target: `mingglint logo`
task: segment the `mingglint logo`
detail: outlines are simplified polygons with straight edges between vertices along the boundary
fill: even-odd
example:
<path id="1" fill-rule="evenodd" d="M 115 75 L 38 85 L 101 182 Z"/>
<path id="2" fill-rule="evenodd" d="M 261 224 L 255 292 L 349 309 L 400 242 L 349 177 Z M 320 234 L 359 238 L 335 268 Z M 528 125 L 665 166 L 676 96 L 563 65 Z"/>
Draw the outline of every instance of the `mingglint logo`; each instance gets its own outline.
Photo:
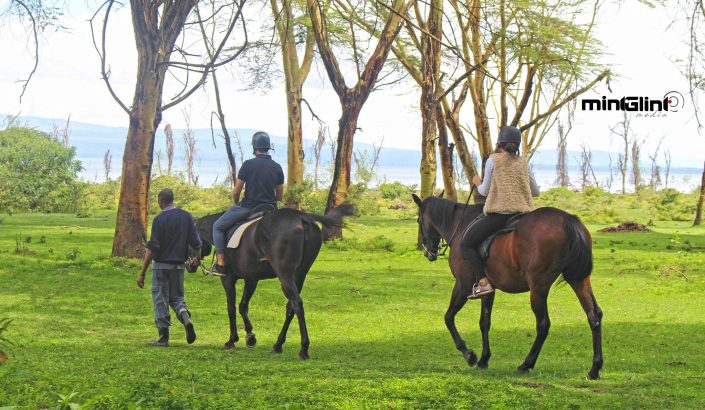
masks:
<path id="1" fill-rule="evenodd" d="M 684 107 L 685 101 L 682 94 L 677 91 L 670 91 L 661 99 L 649 99 L 649 97 L 626 96 L 619 99 L 609 99 L 604 96 L 600 99 L 581 99 L 581 109 L 584 111 L 615 111 L 648 112 L 654 113 L 665 112 L 675 112 Z"/>

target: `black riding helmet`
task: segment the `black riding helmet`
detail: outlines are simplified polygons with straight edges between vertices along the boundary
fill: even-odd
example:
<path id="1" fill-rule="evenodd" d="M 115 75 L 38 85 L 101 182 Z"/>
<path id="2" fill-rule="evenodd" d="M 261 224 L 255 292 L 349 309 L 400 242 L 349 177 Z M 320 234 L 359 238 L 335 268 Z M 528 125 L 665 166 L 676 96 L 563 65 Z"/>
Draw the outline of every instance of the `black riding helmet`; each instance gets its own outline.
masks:
<path id="1" fill-rule="evenodd" d="M 518 127 L 512 126 L 506 126 L 499 132 L 498 142 L 499 144 L 506 143 L 515 143 L 518 147 L 521 143 L 521 132 Z"/>
<path id="2" fill-rule="evenodd" d="M 272 149 L 269 135 L 265 132 L 261 131 L 257 131 L 252 137 L 252 146 L 254 151 L 261 150 L 268 150 Z"/>

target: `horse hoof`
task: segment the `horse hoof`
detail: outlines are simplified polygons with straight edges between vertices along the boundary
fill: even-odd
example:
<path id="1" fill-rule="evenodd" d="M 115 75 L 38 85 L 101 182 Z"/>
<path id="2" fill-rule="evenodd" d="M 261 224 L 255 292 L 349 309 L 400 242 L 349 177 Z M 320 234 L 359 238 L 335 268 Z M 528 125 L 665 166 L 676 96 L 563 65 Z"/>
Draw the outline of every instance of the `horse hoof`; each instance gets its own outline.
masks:
<path id="1" fill-rule="evenodd" d="M 257 341 L 256 337 L 254 333 L 251 333 L 246 336 L 246 344 L 248 348 L 254 348 L 256 345 Z"/>
<path id="2" fill-rule="evenodd" d="M 234 341 L 229 341 L 225 343 L 224 346 L 225 349 L 233 349 L 234 347 Z"/>
<path id="3" fill-rule="evenodd" d="M 599 371 L 594 371 L 596 372 L 590 371 L 587 375 L 587 379 L 590 380 L 595 380 L 599 379 Z"/>
<path id="4" fill-rule="evenodd" d="M 517 369 L 518 372 L 521 373 L 528 373 L 528 371 L 532 368 L 525 364 L 521 364 Z"/>
<path id="5" fill-rule="evenodd" d="M 471 350 L 469 350 L 463 353 L 464 357 L 469 366 L 474 366 L 477 362 L 477 355 Z"/>
<path id="6" fill-rule="evenodd" d="M 283 352 L 282 346 L 278 345 L 274 345 L 272 349 L 272 353 L 276 353 L 279 354 Z"/>
<path id="7" fill-rule="evenodd" d="M 488 362 L 486 361 L 482 361 L 482 360 L 477 363 L 477 367 L 480 369 L 487 369 L 488 367 Z"/>
<path id="8" fill-rule="evenodd" d="M 299 357 L 303 360 L 308 360 L 309 358 L 308 352 L 302 351 L 299 353 Z"/>

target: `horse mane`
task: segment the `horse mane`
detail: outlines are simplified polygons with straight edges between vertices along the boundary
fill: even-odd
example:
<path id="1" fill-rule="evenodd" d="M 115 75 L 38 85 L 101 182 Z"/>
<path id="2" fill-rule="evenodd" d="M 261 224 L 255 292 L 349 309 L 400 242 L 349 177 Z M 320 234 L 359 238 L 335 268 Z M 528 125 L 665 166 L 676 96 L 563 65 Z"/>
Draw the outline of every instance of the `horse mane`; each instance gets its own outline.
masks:
<path id="1" fill-rule="evenodd" d="M 225 213 L 225 211 L 214 214 L 209 214 L 205 216 L 201 217 L 194 218 L 196 229 L 201 239 L 212 244 L 212 237 L 213 225 L 217 219 Z"/>
<path id="2" fill-rule="evenodd" d="M 473 204 L 467 205 L 454 201 L 438 197 L 432 196 L 426 199 L 426 206 L 430 215 L 436 223 L 438 230 L 446 234 L 450 234 L 452 229 L 455 229 L 454 212 L 457 209 L 467 208 L 460 224 L 467 224 L 478 215 L 484 204 Z"/>

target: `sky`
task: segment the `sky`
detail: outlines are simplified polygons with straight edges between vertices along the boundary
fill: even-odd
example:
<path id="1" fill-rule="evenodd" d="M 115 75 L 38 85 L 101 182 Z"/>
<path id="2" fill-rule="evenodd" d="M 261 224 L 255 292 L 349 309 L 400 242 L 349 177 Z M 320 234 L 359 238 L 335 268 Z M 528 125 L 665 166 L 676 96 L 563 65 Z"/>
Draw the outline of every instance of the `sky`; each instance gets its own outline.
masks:
<path id="1" fill-rule="evenodd" d="M 676 60 L 686 55 L 686 25 L 684 20 L 670 26 L 676 12 L 670 7 L 650 8 L 636 1 L 608 2 L 599 13 L 596 34 L 606 46 L 604 61 L 614 73 L 610 92 L 603 82 L 582 98 L 643 96 L 658 100 L 670 91 L 677 91 L 686 96 L 685 107 L 662 118 L 633 118 L 632 127 L 639 140 L 646 139 L 642 152 L 645 159 L 663 137 L 662 149 L 670 150 L 676 166 L 701 166 L 705 147 L 705 135 L 698 135 L 693 105 L 687 97 L 687 83 L 681 74 Z M 16 81 L 25 77 L 33 64 L 31 47 L 23 27 L 11 20 L 4 20 L 0 32 L 0 113 L 63 119 L 105 125 L 126 127 L 129 119 L 110 96 L 100 77 L 99 62 L 91 40 L 88 20 L 91 14 L 84 4 L 71 6 L 62 22 L 70 30 L 50 33 L 42 39 L 39 68 L 20 103 L 21 84 Z M 415 84 L 408 82 L 373 93 L 362 110 L 356 141 L 378 143 L 384 137 L 384 147 L 420 149 L 420 116 L 418 110 L 419 93 Z M 258 92 L 246 91 L 238 79 L 224 73 L 220 77 L 224 105 L 229 127 L 260 129 L 279 135 L 286 135 L 287 125 L 284 92 L 281 86 Z M 136 62 L 133 35 L 128 11 L 125 7 L 111 18 L 108 47 L 112 83 L 119 95 L 129 106 L 134 88 Z M 618 152 L 621 144 L 609 133 L 609 127 L 621 120 L 621 112 L 585 112 L 578 110 L 573 131 L 568 142 L 569 149 L 579 150 L 582 143 L 594 150 Z M 314 67 L 304 87 L 304 97 L 334 133 L 340 113 L 338 99 L 329 84 L 321 65 Z M 182 108 L 190 110 L 192 128 L 208 128 L 214 103 L 208 88 L 196 94 L 185 103 L 165 112 L 162 124 L 171 123 L 176 129 L 184 126 Z M 304 107 L 304 137 L 314 138 L 319 127 Z M 556 130 L 549 134 L 542 147 L 553 149 L 556 145 Z M 460 118 L 463 123 L 473 123 L 469 114 Z M 0 0 L 0 10 L 8 1 Z"/>

